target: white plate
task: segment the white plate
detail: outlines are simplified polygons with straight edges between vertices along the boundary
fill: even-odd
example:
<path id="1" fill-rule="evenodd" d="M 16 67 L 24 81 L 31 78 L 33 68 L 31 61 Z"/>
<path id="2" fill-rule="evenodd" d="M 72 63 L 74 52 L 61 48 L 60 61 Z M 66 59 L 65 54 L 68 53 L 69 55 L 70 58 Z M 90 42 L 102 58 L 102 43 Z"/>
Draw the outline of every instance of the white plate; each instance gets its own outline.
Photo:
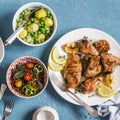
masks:
<path id="1" fill-rule="evenodd" d="M 49 117 L 49 120 L 50 120 L 50 114 L 53 115 L 52 120 L 59 120 L 59 117 L 57 111 L 54 109 L 52 107 L 46 106 L 39 108 L 34 112 L 32 120 L 43 120 L 44 119 L 44 120 L 47 120 L 45 119 L 45 115 L 46 115 L 46 117 Z M 48 114 L 44 114 L 44 112 L 48 113 Z M 41 117 L 44 117 L 44 118 L 41 118 Z M 41 117 L 39 117 L 40 115 Z M 43 115 L 42 115 L 43 114 Z"/>
<path id="2" fill-rule="evenodd" d="M 88 36 L 88 38 L 92 39 L 93 42 L 98 40 L 100 39 L 104 39 L 108 40 L 108 41 L 110 44 L 111 50 L 109 52 L 116 56 L 120 58 L 120 47 L 118 43 L 116 42 L 114 38 L 113 38 L 109 35 L 104 32 L 101 31 L 96 29 L 90 28 L 80 28 L 82 29 L 77 29 L 70 32 L 64 35 L 57 41 L 53 47 L 56 46 L 58 47 L 59 51 L 61 54 L 62 55 L 66 54 L 62 49 L 62 47 L 60 47 L 67 43 L 79 40 L 85 36 Z M 101 104 L 102 103 L 109 99 L 110 98 L 105 98 L 95 95 L 96 96 L 91 96 L 84 94 L 77 93 L 76 95 L 78 96 L 87 103 L 92 106 L 95 105 Z M 71 98 L 64 92 L 63 92 L 57 87 L 56 86 L 52 81 L 51 76 L 51 74 L 55 74 L 58 78 L 59 80 L 63 81 L 62 76 L 60 72 L 55 72 L 51 70 L 48 67 L 49 72 L 50 80 L 54 88 L 60 96 L 64 98 L 66 100 L 74 104 L 78 104 L 77 105 L 79 104 L 76 102 Z M 114 72 L 115 79 L 115 83 L 113 87 L 116 90 L 118 90 L 120 86 L 120 67 L 116 67 L 115 71 Z M 51 53 L 50 53 L 48 61 L 52 60 L 51 59 Z"/>
<path id="3" fill-rule="evenodd" d="M 1 63 L 4 57 L 4 47 L 1 37 L 0 38 L 0 63 Z"/>

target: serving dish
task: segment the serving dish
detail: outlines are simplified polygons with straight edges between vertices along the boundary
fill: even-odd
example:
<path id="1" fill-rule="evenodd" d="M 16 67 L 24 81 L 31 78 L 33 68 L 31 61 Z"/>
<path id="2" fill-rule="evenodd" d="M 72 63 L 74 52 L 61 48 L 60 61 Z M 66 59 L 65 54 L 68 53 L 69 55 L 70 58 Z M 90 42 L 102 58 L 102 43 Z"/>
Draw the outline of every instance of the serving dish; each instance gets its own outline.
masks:
<path id="1" fill-rule="evenodd" d="M 33 114 L 32 120 L 40 120 L 38 119 L 47 120 L 45 119 L 54 120 L 59 120 L 59 117 L 57 111 L 53 108 L 49 106 L 45 106 L 38 108 Z"/>
<path id="2" fill-rule="evenodd" d="M 40 60 L 34 57 L 30 56 L 25 56 L 20 58 L 19 58 L 14 61 L 13 62 L 9 67 L 6 74 L 6 79 L 7 85 L 11 92 L 15 95 L 22 98 L 32 98 L 37 96 L 41 94 L 45 89 L 47 85 L 48 81 L 48 74 L 47 69 L 43 62 Z"/>
<path id="3" fill-rule="evenodd" d="M 25 24 L 23 31 L 22 29 L 20 33 L 17 37 L 20 41 L 26 45 L 31 46 L 40 46 L 46 43 L 52 39 L 56 32 L 57 28 L 57 19 L 55 14 L 51 8 L 46 5 L 39 2 L 32 2 L 24 5 L 17 10 L 13 18 L 13 23 L 12 23 L 14 32 L 17 28 L 18 28 L 27 21 L 26 26 Z M 28 20 L 29 13 L 35 10 L 36 10 L 37 8 L 37 10 L 33 16 Z"/>
<path id="4" fill-rule="evenodd" d="M 119 45 L 114 38 L 109 35 L 106 33 L 102 31 L 96 29 L 90 28 L 80 28 L 82 29 L 77 29 L 70 32 L 64 35 L 57 41 L 53 47 L 57 47 L 59 51 L 59 52 L 61 55 L 65 55 L 67 54 L 63 51 L 62 46 L 70 42 L 73 42 L 79 40 L 85 36 L 87 36 L 94 42 L 100 39 L 104 39 L 109 41 L 107 42 L 109 42 L 111 47 L 110 52 L 111 53 L 116 56 L 120 58 L 120 53 L 119 55 L 120 50 L 120 46 Z M 95 95 L 91 95 L 93 96 L 86 94 L 77 93 L 75 94 L 88 104 L 91 105 L 91 106 L 100 104 L 106 101 L 111 98 L 106 98 Z M 53 82 L 52 83 L 51 75 L 54 74 L 57 76 L 60 81 L 64 81 L 62 76 L 60 72 L 56 72 L 51 70 L 51 69 L 48 68 L 50 78 L 50 82 L 51 80 L 52 85 L 59 95 L 65 99 L 66 100 L 70 102 L 78 105 L 78 103 L 76 102 L 71 98 L 66 93 L 61 91 L 58 87 L 57 88 Z M 119 71 L 120 73 L 120 67 L 117 67 L 114 72 L 115 79 L 115 83 L 113 87 L 114 90 L 118 91 L 120 87 L 120 82 L 119 80 L 120 76 Z M 52 54 L 51 52 L 48 60 L 49 63 L 51 60 L 51 54 Z M 74 90 L 72 89 L 70 90 L 74 92 Z"/>

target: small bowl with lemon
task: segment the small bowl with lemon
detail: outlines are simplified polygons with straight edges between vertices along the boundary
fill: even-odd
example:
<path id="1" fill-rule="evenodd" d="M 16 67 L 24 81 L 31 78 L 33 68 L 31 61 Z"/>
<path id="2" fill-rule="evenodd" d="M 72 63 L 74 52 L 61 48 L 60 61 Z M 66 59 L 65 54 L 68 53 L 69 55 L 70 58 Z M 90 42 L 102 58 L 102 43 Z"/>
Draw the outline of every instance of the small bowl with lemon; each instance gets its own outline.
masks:
<path id="1" fill-rule="evenodd" d="M 13 29 L 14 31 L 19 28 L 22 24 L 26 23 L 23 30 L 20 33 L 17 37 L 21 42 L 29 46 L 39 46 L 44 44 L 51 40 L 55 34 L 57 29 L 57 19 L 55 14 L 51 8 L 44 4 L 37 2 L 31 2 L 33 3 L 28 3 L 19 8 L 15 14 L 13 20 Z M 36 8 L 37 10 L 33 16 L 28 19 L 30 15 Z"/>

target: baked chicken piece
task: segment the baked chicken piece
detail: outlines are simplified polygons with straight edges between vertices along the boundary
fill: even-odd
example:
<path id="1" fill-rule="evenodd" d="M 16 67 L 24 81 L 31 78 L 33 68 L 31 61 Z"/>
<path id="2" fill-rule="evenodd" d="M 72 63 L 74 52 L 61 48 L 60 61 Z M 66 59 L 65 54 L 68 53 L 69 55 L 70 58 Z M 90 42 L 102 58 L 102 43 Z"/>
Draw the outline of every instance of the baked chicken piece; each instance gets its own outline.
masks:
<path id="1" fill-rule="evenodd" d="M 90 62 L 90 60 L 91 56 L 89 55 L 84 55 L 81 60 L 82 62 L 82 75 L 85 75 L 86 70 Z"/>
<path id="2" fill-rule="evenodd" d="M 118 58 L 110 53 L 102 53 L 101 56 L 101 60 L 104 67 L 104 72 L 112 73 L 114 70 L 116 66 L 116 65 L 120 64 L 120 62 L 119 58 Z"/>
<path id="3" fill-rule="evenodd" d="M 100 63 L 100 56 L 94 56 L 96 57 L 91 57 L 90 60 L 89 64 L 85 72 L 85 76 L 88 77 L 95 77 L 97 75 L 101 73 L 102 69 L 102 67 Z"/>
<path id="4" fill-rule="evenodd" d="M 82 39 L 82 41 L 81 39 L 79 43 L 80 51 L 81 52 L 85 54 L 95 56 L 99 54 L 98 52 L 90 41 L 85 39 Z"/>
<path id="5" fill-rule="evenodd" d="M 103 81 L 104 77 L 105 76 L 99 75 L 101 76 L 97 76 L 93 78 L 88 79 L 82 82 L 81 83 L 79 86 L 78 90 L 83 93 L 86 94 L 92 93 L 96 91 L 102 81 Z"/>
<path id="6" fill-rule="evenodd" d="M 95 47 L 99 53 L 101 53 L 108 52 L 110 49 L 110 45 L 108 41 L 106 40 L 99 40 L 95 43 Z"/>
<path id="7" fill-rule="evenodd" d="M 80 84 L 81 80 L 82 66 L 81 61 L 79 56 L 75 54 L 69 54 L 68 56 L 68 60 L 66 65 L 62 71 L 63 77 L 66 81 L 67 83 L 68 88 L 75 88 Z"/>

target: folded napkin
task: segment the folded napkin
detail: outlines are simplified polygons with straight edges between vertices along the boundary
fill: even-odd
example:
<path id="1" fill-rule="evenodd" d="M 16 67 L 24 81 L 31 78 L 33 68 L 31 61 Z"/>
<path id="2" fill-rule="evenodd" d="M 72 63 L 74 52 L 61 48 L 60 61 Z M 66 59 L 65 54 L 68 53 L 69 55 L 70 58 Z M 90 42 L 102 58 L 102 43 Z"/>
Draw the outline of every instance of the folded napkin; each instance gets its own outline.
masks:
<path id="1" fill-rule="evenodd" d="M 110 114 L 110 116 L 109 120 L 120 120 L 120 90 L 114 97 L 102 104 L 97 106 L 98 114 L 103 117 L 104 117 Z"/>

